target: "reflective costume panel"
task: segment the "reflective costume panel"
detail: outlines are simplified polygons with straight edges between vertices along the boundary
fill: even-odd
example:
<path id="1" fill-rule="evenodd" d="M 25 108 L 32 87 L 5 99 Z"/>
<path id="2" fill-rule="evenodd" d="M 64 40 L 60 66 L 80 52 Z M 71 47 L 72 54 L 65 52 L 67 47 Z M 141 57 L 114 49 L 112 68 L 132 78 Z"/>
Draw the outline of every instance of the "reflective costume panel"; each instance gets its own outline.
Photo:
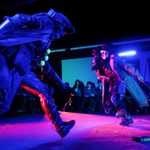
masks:
<path id="1" fill-rule="evenodd" d="M 144 107 L 148 107 L 149 105 L 147 100 L 147 96 L 146 95 L 140 86 L 139 81 L 139 80 L 143 80 L 142 76 L 139 72 L 139 71 L 135 69 L 132 65 L 127 63 L 120 58 L 118 56 L 116 59 L 115 57 L 114 64 L 115 64 L 114 69 L 117 74 L 121 80 L 125 83 L 125 86 L 133 97 L 135 101 L 141 108 Z"/>

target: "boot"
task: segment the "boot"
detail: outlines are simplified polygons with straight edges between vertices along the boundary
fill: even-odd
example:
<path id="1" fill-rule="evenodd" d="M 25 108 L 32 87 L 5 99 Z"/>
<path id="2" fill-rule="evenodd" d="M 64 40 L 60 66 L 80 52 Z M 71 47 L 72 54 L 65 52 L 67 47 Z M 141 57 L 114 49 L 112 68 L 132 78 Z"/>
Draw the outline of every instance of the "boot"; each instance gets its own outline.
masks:
<path id="1" fill-rule="evenodd" d="M 129 115 L 126 116 L 121 119 L 120 125 L 127 126 L 128 126 L 128 125 L 133 123 L 133 120 L 131 116 Z"/>
<path id="2" fill-rule="evenodd" d="M 129 115 L 125 109 L 120 109 L 118 112 L 118 117 L 121 117 L 121 120 L 120 125 L 127 126 L 130 124 L 134 123 L 133 122 L 131 115 Z"/>
<path id="3" fill-rule="evenodd" d="M 54 123 L 56 130 L 58 133 L 62 138 L 66 136 L 69 132 L 72 127 L 73 129 L 74 124 L 75 126 L 75 121 L 73 120 L 66 122 L 62 121 L 60 117 L 58 117 L 58 120 L 56 119 L 58 121 L 54 122 Z"/>
<path id="4" fill-rule="evenodd" d="M 66 122 L 62 121 L 62 120 L 58 111 L 56 105 L 55 105 L 53 100 L 52 97 L 49 97 L 48 99 L 42 94 L 40 94 L 39 98 L 40 96 L 40 99 L 41 105 L 45 113 L 50 120 L 52 120 L 52 122 L 54 125 L 56 129 L 56 130 L 58 133 L 62 138 L 66 136 L 69 132 L 71 128 L 72 129 L 75 124 L 75 121 L 73 120 Z"/>

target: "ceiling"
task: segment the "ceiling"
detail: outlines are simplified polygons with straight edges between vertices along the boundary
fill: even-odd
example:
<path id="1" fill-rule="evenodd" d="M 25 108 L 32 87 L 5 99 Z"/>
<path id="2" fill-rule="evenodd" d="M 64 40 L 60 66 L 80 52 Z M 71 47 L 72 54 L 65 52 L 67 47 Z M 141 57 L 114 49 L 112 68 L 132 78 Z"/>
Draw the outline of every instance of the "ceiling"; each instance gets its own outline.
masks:
<path id="1" fill-rule="evenodd" d="M 107 42 L 115 42 L 135 40 L 144 39 L 143 41 L 150 38 L 150 24 L 147 18 L 149 18 L 147 10 L 143 5 L 144 9 L 141 12 L 142 6 L 140 2 L 139 6 L 136 2 L 136 6 L 126 3 L 122 1 L 116 4 L 105 0 L 105 2 L 96 0 L 84 1 L 86 0 L 5 0 L 1 5 L 0 14 L 1 22 L 4 15 L 11 16 L 17 13 L 26 13 L 30 14 L 42 12 L 47 12 L 52 6 L 56 11 L 64 13 L 69 19 L 72 23 L 76 30 L 76 33 L 72 35 L 68 35 L 52 42 L 52 49 L 68 48 L 88 45 L 92 45 L 99 44 Z M 146 41 L 147 43 L 150 41 Z"/>

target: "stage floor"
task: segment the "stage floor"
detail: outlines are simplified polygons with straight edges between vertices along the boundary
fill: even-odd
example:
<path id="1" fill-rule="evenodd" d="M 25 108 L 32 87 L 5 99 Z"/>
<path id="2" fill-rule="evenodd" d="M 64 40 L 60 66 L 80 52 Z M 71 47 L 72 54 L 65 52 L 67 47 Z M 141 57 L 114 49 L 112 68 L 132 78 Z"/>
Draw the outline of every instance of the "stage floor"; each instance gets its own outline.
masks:
<path id="1" fill-rule="evenodd" d="M 73 119 L 77 121 L 74 127 L 71 131 L 65 138 L 61 138 L 55 131 L 55 129 L 51 122 L 42 114 L 31 115 L 26 116 L 10 117 L 4 117 L 0 118 L 0 150 L 81 150 L 140 150 L 150 150 L 150 142 L 136 142 L 132 140 L 132 136 L 150 136 L 150 115 L 133 115 L 134 123 L 128 127 L 119 125 L 120 119 L 116 118 L 112 116 L 101 114 L 88 114 L 65 112 L 60 112 L 63 119 L 67 121 Z"/>

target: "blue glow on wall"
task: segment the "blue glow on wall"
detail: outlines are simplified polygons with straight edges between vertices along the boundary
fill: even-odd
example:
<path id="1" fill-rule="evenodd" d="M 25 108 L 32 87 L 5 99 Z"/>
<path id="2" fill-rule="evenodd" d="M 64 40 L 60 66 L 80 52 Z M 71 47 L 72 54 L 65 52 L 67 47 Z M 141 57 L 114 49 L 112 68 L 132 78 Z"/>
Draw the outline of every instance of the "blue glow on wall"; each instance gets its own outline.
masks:
<path id="1" fill-rule="evenodd" d="M 73 86 L 76 79 L 82 80 L 85 85 L 87 81 L 91 81 L 95 83 L 97 86 L 97 77 L 94 71 L 92 70 L 91 69 L 92 57 L 87 57 L 85 58 L 68 59 L 62 60 L 61 64 L 62 66 L 62 80 L 65 82 L 69 82 L 70 86 Z"/>

